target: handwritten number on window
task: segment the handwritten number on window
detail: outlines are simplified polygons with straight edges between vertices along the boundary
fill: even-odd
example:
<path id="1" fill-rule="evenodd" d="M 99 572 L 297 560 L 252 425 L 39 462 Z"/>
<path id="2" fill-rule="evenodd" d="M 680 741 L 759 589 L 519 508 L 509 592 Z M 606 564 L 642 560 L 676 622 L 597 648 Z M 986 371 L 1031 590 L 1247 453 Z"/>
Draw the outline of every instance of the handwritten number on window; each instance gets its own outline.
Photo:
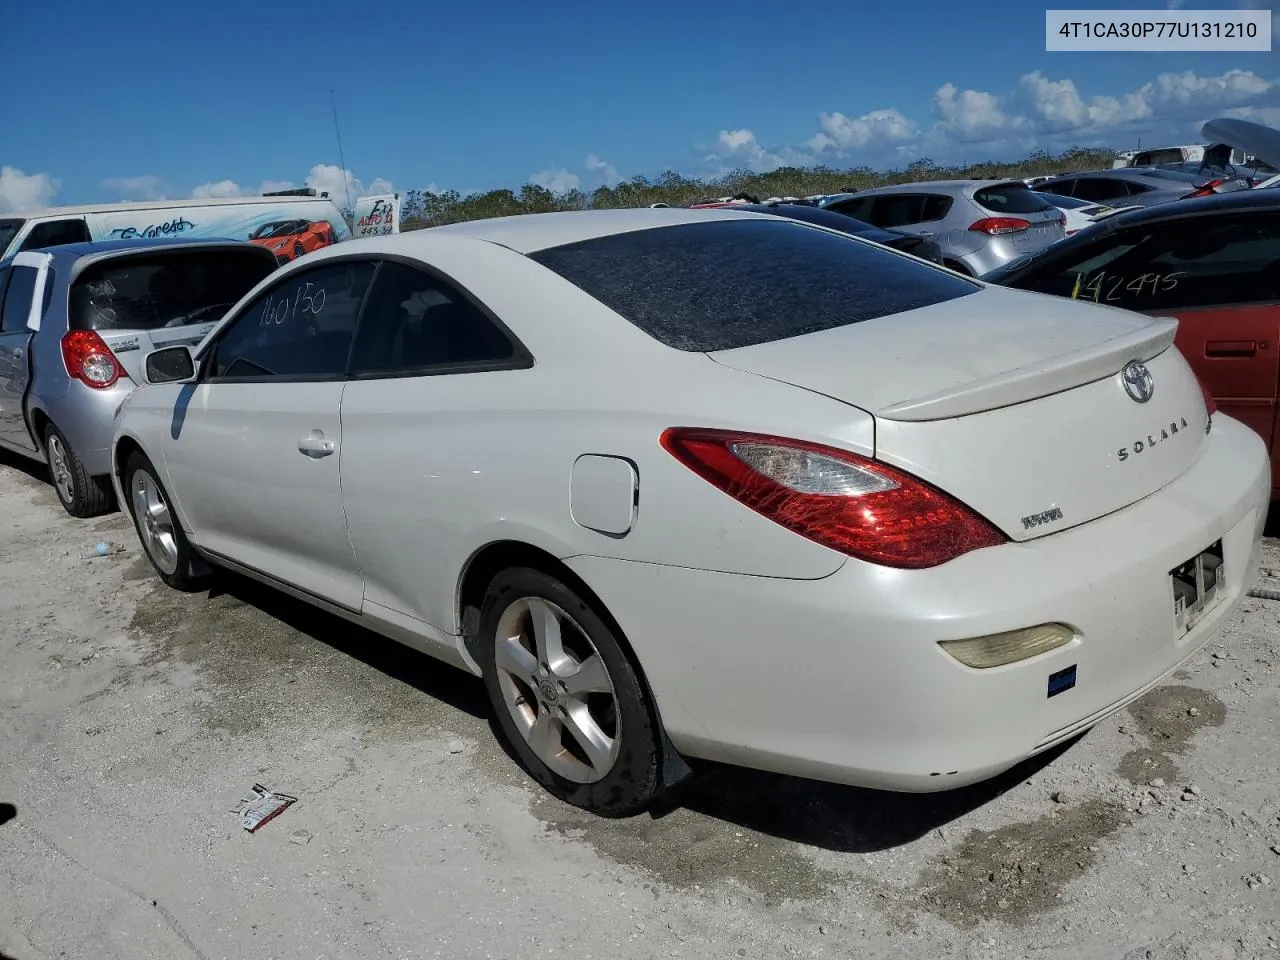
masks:
<path id="1" fill-rule="evenodd" d="M 1072 293 L 1072 299 L 1087 299 L 1096 302 L 1116 302 L 1126 299 L 1135 300 L 1171 291 L 1177 288 L 1180 279 L 1187 271 L 1178 271 L 1166 274 L 1147 273 L 1128 279 L 1121 275 L 1107 275 L 1105 271 L 1101 271 L 1091 279 L 1086 279 L 1086 275 L 1078 275 Z"/>
<path id="2" fill-rule="evenodd" d="M 324 309 L 326 298 L 326 291 L 312 282 L 306 282 L 303 288 L 298 288 L 296 300 L 287 295 L 280 300 L 270 297 L 265 300 L 261 322 L 261 326 L 282 325 L 287 319 L 297 316 L 300 310 L 303 314 L 319 315 Z"/>

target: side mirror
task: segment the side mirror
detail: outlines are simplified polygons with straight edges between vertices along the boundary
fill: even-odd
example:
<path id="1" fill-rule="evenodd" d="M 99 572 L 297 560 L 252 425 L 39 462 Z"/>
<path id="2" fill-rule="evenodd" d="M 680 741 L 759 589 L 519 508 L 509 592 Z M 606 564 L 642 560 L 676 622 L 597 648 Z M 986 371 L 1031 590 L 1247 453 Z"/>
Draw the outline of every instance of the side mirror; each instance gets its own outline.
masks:
<path id="1" fill-rule="evenodd" d="M 195 378 L 196 366 L 190 348 L 184 345 L 180 345 L 156 350 L 145 356 L 144 368 L 147 381 L 151 384 L 186 382 Z"/>

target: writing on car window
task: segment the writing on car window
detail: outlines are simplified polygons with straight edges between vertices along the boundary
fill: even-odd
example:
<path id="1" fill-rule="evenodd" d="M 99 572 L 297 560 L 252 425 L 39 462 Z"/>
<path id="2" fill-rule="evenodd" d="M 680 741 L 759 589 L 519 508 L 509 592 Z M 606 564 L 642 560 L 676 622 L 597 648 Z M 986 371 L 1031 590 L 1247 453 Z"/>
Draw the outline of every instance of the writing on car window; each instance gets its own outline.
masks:
<path id="1" fill-rule="evenodd" d="M 1169 293 L 1177 289 L 1180 279 L 1186 275 L 1187 271 L 1160 273 L 1145 272 L 1138 276 L 1128 277 L 1122 274 L 1109 274 L 1105 271 L 1100 271 L 1090 279 L 1086 273 L 1077 273 L 1071 295 L 1072 299 L 1085 299 L 1097 302 L 1115 302 L 1156 296 L 1163 293 Z"/>

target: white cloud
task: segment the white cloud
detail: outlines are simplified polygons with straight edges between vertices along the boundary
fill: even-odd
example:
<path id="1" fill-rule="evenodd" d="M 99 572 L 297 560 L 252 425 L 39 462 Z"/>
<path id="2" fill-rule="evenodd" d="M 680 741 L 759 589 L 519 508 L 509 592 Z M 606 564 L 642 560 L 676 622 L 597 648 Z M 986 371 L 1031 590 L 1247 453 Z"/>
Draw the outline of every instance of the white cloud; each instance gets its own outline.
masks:
<path id="1" fill-rule="evenodd" d="M 391 182 L 383 178 L 376 178 L 367 186 L 349 171 L 345 171 L 336 165 L 318 164 L 313 166 L 304 183 L 318 192 L 328 192 L 331 199 L 341 207 L 346 205 L 346 187 L 350 186 L 350 195 L 352 204 L 360 197 L 375 193 L 393 193 L 394 188 Z M 265 179 L 256 187 L 244 186 L 230 179 L 203 183 L 194 188 L 191 195 L 194 199 L 257 196 L 265 193 L 296 188 L 296 183 L 288 180 Z"/>
<path id="2" fill-rule="evenodd" d="M 584 162 L 585 169 L 595 174 L 607 185 L 612 186 L 620 182 L 623 178 L 615 165 L 604 160 L 597 155 L 593 153 L 587 156 Z"/>
<path id="3" fill-rule="evenodd" d="M 869 112 L 853 119 L 839 112 L 819 114 L 820 132 L 809 141 L 809 145 L 814 151 L 819 152 L 830 147 L 838 150 L 857 149 L 873 146 L 891 146 L 911 140 L 918 132 L 918 127 L 896 109 L 885 109 Z"/>
<path id="4" fill-rule="evenodd" d="M 1141 137 L 1143 142 L 1198 142 L 1203 121 L 1228 114 L 1280 125 L 1280 80 L 1270 80 L 1250 70 L 1236 68 L 1210 77 L 1187 71 L 1164 73 L 1130 91 L 1112 94 L 1085 95 L 1071 78 L 1052 78 L 1039 71 L 1024 74 L 1011 89 L 1003 92 L 965 89 L 946 82 L 935 92 L 930 123 L 922 123 L 894 108 L 877 109 L 854 116 L 835 111 L 818 114 L 818 132 L 801 147 L 764 148 L 751 129 L 721 129 L 715 148 L 703 156 L 709 175 L 722 174 L 737 166 L 763 172 L 783 165 L 843 162 L 854 164 L 900 163 L 927 156 L 944 163 L 1007 156 L 1035 149 L 1060 150 L 1075 146 L 1126 147 Z"/>
<path id="5" fill-rule="evenodd" d="M 562 194 L 579 188 L 581 180 L 577 175 L 564 168 L 543 170 L 530 176 L 530 182 L 546 189 L 555 194 Z"/>
<path id="6" fill-rule="evenodd" d="M 246 192 L 234 181 L 226 179 L 224 180 L 202 184 L 193 189 L 192 197 L 197 199 L 226 198 L 245 196 Z"/>
<path id="7" fill-rule="evenodd" d="M 0 168 L 0 213 L 24 212 L 48 206 L 57 192 L 61 185 L 60 181 L 46 173 L 26 174 L 20 169 L 7 165 Z"/>
<path id="8" fill-rule="evenodd" d="M 365 184 L 350 171 L 331 164 L 316 164 L 305 179 L 305 185 L 315 189 L 320 193 L 328 192 L 330 198 L 341 207 L 348 205 L 348 190 L 351 205 L 355 203 L 358 198 L 374 192 L 389 192 L 393 189 L 389 181 L 376 177 L 373 183 L 385 189 L 374 191 L 365 188 Z"/>
<path id="9" fill-rule="evenodd" d="M 124 199 L 144 201 L 161 200 L 167 199 L 164 184 L 158 176 L 152 175 L 141 175 L 143 176 L 109 178 L 102 181 L 103 189 Z"/>
<path id="10" fill-rule="evenodd" d="M 788 146 L 775 151 L 767 149 L 759 143 L 750 129 L 720 130 L 716 145 L 703 157 L 706 162 L 717 166 L 717 173 L 723 174 L 738 168 L 747 168 L 754 171 L 763 172 L 782 166 L 812 162 L 812 156 Z"/>

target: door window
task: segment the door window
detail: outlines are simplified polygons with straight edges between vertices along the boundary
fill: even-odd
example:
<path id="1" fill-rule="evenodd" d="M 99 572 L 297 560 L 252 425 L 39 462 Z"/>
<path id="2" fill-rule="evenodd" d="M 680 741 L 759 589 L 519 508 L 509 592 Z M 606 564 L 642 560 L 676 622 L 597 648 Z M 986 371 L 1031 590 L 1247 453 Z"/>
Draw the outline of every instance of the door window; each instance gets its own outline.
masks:
<path id="1" fill-rule="evenodd" d="M 391 260 L 381 264 L 363 314 L 353 353 L 351 368 L 353 375 L 382 376 L 431 371 L 452 372 L 499 369 L 527 365 L 527 358 L 501 326 L 451 284 L 423 270 Z"/>
<path id="2" fill-rule="evenodd" d="M 1245 216 L 1210 220 L 1202 218 L 1126 230 L 1099 239 L 1068 259 L 1059 258 L 1013 282 L 1016 287 L 1146 311 L 1271 302 L 1280 299 L 1280 216 Z"/>
<path id="3" fill-rule="evenodd" d="M 27 323 L 38 274 L 37 269 L 25 266 L 14 266 L 11 270 L 10 282 L 4 296 L 3 305 L 0 309 L 0 333 L 10 333 L 25 330 Z"/>
<path id="4" fill-rule="evenodd" d="M 90 238 L 84 219 L 65 219 L 39 223 L 34 226 L 20 248 L 24 251 L 81 242 L 88 242 Z"/>
<path id="5" fill-rule="evenodd" d="M 285 281 L 263 292 L 229 324 L 214 347 L 207 376 L 215 380 L 328 379 L 344 376 L 360 310 L 376 267 L 372 261 L 339 261 L 291 274 Z"/>

